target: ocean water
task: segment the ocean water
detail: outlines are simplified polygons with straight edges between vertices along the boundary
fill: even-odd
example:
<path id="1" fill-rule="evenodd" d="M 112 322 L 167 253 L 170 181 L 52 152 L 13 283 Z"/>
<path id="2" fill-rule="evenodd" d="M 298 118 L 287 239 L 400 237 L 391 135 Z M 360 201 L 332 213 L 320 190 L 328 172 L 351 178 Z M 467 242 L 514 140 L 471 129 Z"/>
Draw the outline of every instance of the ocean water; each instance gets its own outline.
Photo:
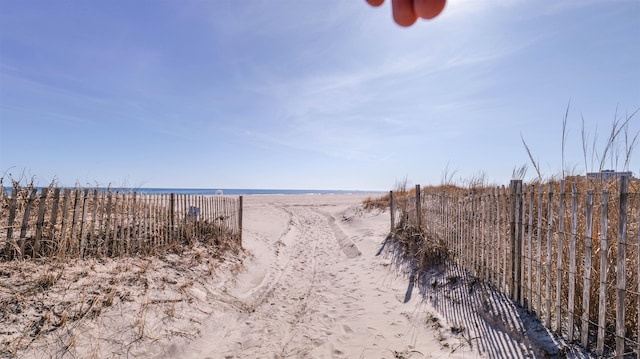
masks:
<path id="1" fill-rule="evenodd" d="M 303 190 L 281 189 L 196 189 L 174 188 L 141 188 L 133 190 L 139 193 L 159 194 L 164 193 L 189 194 L 194 195 L 214 195 L 218 194 L 225 195 L 243 195 L 266 194 L 273 195 L 302 194 L 316 195 L 321 194 L 372 194 L 385 193 L 381 191 L 370 191 L 362 190 L 358 191 L 348 190 Z"/>
<path id="2" fill-rule="evenodd" d="M 289 195 L 293 194 L 312 195 L 351 194 L 376 194 L 387 193 L 384 191 L 355 190 L 325 190 L 275 189 L 204 189 L 182 188 L 109 188 L 113 192 L 134 192 L 148 194 L 166 194 L 170 193 L 196 195 L 253 195 L 257 194 L 278 195 Z M 11 187 L 4 188 L 6 194 L 11 194 Z M 107 188 L 98 188 L 101 190 L 107 190 Z M 41 188 L 37 188 L 39 193 Z"/>

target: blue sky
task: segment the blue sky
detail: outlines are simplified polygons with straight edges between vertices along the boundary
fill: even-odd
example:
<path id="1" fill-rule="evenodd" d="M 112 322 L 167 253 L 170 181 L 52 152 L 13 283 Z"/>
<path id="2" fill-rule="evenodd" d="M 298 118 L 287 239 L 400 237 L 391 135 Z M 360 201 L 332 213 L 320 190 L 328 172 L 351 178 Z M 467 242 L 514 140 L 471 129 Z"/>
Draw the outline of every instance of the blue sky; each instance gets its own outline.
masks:
<path id="1" fill-rule="evenodd" d="M 450 0 L 440 17 L 403 29 L 392 22 L 389 1 L 381 8 L 371 8 L 362 0 L 296 0 L 20 1 L 0 0 L 0 173 L 33 176 L 42 184 L 56 178 L 63 185 L 109 184 L 142 187 L 341 189 L 387 190 L 406 177 L 413 184 L 439 184 L 445 168 L 463 180 L 484 171 L 489 181 L 503 184 L 510 179 L 514 168 L 530 162 L 520 136 L 524 137 L 546 177 L 562 172 L 562 118 L 570 101 L 565 166 L 579 173 L 585 170 L 581 136 L 582 118 L 591 144 L 595 135 L 598 154 L 617 114 L 620 120 L 640 107 L 640 0 L 586 1 Z M 628 168 L 640 174 L 640 147 L 635 147 Z M 605 168 L 625 169 L 622 155 L 608 157 Z M 640 131 L 640 113 L 629 122 L 628 132 L 631 137 Z M 597 158 L 588 153 L 587 170 L 598 170 Z M 536 177 L 531 167 L 525 179 Z"/>

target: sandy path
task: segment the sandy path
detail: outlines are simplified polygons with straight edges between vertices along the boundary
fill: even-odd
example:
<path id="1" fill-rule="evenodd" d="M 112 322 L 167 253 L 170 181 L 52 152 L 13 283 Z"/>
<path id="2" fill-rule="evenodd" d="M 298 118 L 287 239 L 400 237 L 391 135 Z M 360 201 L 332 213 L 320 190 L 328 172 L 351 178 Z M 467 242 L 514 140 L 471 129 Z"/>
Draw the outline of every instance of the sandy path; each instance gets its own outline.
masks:
<path id="1" fill-rule="evenodd" d="M 307 198 L 297 202 L 295 197 L 250 197 L 246 201 L 245 245 L 256 257 L 247 264 L 248 270 L 239 277 L 236 286 L 224 288 L 225 301 L 234 309 L 213 317 L 211 325 L 203 331 L 202 339 L 189 345 L 188 355 L 195 358 L 414 358 L 451 356 L 451 348 L 441 348 L 448 338 L 436 339 L 431 316 L 428 320 L 423 305 L 418 298 L 405 302 L 407 281 L 397 277 L 389 269 L 389 260 L 374 256 L 386 234 L 388 214 L 370 215 L 356 214 L 354 205 L 363 199 L 355 196 L 320 196 L 311 201 Z"/>

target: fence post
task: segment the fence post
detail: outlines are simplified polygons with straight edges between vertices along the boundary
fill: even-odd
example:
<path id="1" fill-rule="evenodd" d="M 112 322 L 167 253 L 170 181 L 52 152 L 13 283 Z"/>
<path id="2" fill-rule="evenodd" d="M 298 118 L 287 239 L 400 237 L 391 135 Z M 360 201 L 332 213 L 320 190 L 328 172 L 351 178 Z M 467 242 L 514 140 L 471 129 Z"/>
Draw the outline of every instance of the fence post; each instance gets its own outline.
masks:
<path id="1" fill-rule="evenodd" d="M 481 221 L 481 230 L 480 241 L 481 253 L 480 276 L 483 282 L 487 281 L 488 275 L 488 251 L 486 233 L 487 212 L 486 203 L 486 190 L 482 190 L 480 193 L 480 199 Z"/>
<path id="2" fill-rule="evenodd" d="M 171 193 L 170 196 L 170 215 L 169 213 L 170 218 L 169 223 L 170 221 L 170 229 L 169 234 L 170 232 L 169 240 L 170 242 L 173 238 L 174 234 L 174 228 L 175 222 L 174 224 L 175 212 L 175 193 Z"/>
<path id="3" fill-rule="evenodd" d="M 608 224 L 608 207 L 609 193 L 607 190 L 603 190 L 601 194 L 601 199 L 600 210 L 601 214 L 600 237 L 600 273 L 599 296 L 598 327 L 596 354 L 600 355 L 604 355 L 604 348 L 606 317 L 607 274 L 608 270 Z"/>
<path id="4" fill-rule="evenodd" d="M 558 232 L 559 232 L 557 248 L 557 260 L 556 293 L 556 331 L 561 334 L 562 330 L 562 294 L 563 274 L 562 270 L 563 264 L 563 252 L 564 240 L 566 235 L 565 230 L 565 201 L 566 197 L 565 184 L 564 178 L 560 183 L 560 195 Z"/>
<path id="5" fill-rule="evenodd" d="M 37 188 L 32 188 L 29 192 L 29 196 L 27 200 L 24 212 L 23 221 L 22 219 L 20 234 L 18 239 L 19 241 L 20 255 L 20 259 L 24 258 L 25 251 L 26 247 L 27 232 L 29 225 L 30 214 L 33 203 L 36 198 L 37 194 Z"/>
<path id="6" fill-rule="evenodd" d="M 80 210 L 80 198 L 81 192 L 79 188 L 76 188 L 73 192 L 73 201 L 70 208 L 71 214 L 71 223 L 69 239 L 70 241 L 70 252 L 72 256 L 76 256 L 76 249 L 79 254 L 79 244 L 76 231 L 78 224 L 78 213 Z"/>
<path id="7" fill-rule="evenodd" d="M 86 188 L 81 192 L 83 193 L 82 202 L 82 210 L 80 220 L 79 238 L 80 244 L 80 255 L 83 259 L 85 255 L 86 237 L 85 239 L 86 232 L 85 227 L 85 218 L 87 206 L 89 190 L 90 189 Z"/>
<path id="8" fill-rule="evenodd" d="M 625 345 L 625 311 L 624 304 L 626 293 L 626 255 L 627 223 L 628 182 L 628 177 L 623 175 L 620 179 L 619 208 L 618 237 L 617 276 L 616 279 L 616 355 L 621 357 L 624 353 Z"/>
<path id="9" fill-rule="evenodd" d="M 5 257 L 8 259 L 13 259 L 13 256 L 11 255 L 12 251 L 15 251 L 15 247 L 12 246 L 12 239 L 14 228 L 14 224 L 16 213 L 18 190 L 17 185 L 13 185 L 12 191 L 10 199 L 8 220 L 7 225 L 7 239 L 5 249 Z"/>
<path id="10" fill-rule="evenodd" d="M 394 200 L 393 195 L 393 191 L 389 191 L 389 196 L 390 216 L 390 233 L 394 233 L 395 215 Z"/>
<path id="11" fill-rule="evenodd" d="M 40 244 L 42 237 L 43 231 L 45 224 L 46 199 L 47 199 L 49 188 L 47 187 L 43 187 L 41 192 L 40 199 L 38 214 L 36 225 L 36 232 L 33 247 L 33 254 L 32 258 L 35 259 L 40 253 Z M 0 188 L 1 192 L 5 189 Z"/>
<path id="12" fill-rule="evenodd" d="M 547 242 L 546 271 L 545 275 L 546 279 L 545 286 L 545 325 L 547 328 L 551 328 L 551 281 L 552 265 L 551 261 L 552 257 L 553 221 L 553 201 L 554 183 L 549 181 L 548 188 L 547 219 Z"/>
<path id="13" fill-rule="evenodd" d="M 581 343 L 583 347 L 588 348 L 589 330 L 590 295 L 591 291 L 591 279 L 592 257 L 592 249 L 593 241 L 592 237 L 593 229 L 593 200 L 594 190 L 588 190 L 586 200 L 586 217 L 585 240 L 584 274 L 583 297 L 582 301 L 583 307 L 581 339 Z"/>
<path id="14" fill-rule="evenodd" d="M 138 227 L 138 220 L 137 216 L 138 208 L 138 201 L 137 192 L 133 192 L 132 215 L 132 223 L 131 227 L 130 238 L 128 246 L 128 254 L 136 253 L 131 249 L 135 247 L 139 244 Z"/>
<path id="15" fill-rule="evenodd" d="M 56 239 L 56 225 L 58 213 L 60 196 L 60 190 L 62 190 L 58 187 L 54 189 L 53 201 L 50 220 L 50 224 L 48 225 L 49 229 L 49 248 L 51 253 L 51 249 L 55 248 L 53 244 Z"/>
<path id="16" fill-rule="evenodd" d="M 239 238 L 239 244 L 241 248 L 242 246 L 242 230 L 243 226 L 242 222 L 243 218 L 243 196 L 239 196 L 239 207 L 238 218 Z"/>
<path id="17" fill-rule="evenodd" d="M 416 209 L 417 227 L 419 231 L 421 228 L 421 216 L 422 212 L 421 205 L 421 193 L 420 186 L 418 183 L 415 188 L 416 188 Z"/>
<path id="18" fill-rule="evenodd" d="M 530 313 L 533 311 L 533 291 L 532 264 L 533 248 L 533 219 L 534 215 L 533 213 L 535 190 L 535 185 L 532 184 L 528 186 L 529 200 L 529 215 L 527 229 L 527 244 L 528 242 L 527 251 L 527 273 L 528 271 L 527 280 L 528 291 L 527 298 L 527 306 Z"/>
<path id="19" fill-rule="evenodd" d="M 69 207 L 71 192 L 69 188 L 65 188 L 63 192 L 64 197 L 62 210 L 61 215 L 61 229 L 60 231 L 61 235 L 60 239 L 57 244 L 58 246 L 58 253 L 63 259 L 66 254 L 68 249 L 67 229 L 68 225 L 68 220 L 67 215 Z"/>
<path id="20" fill-rule="evenodd" d="M 504 196 L 504 186 L 500 187 L 497 187 L 496 207 L 497 227 L 497 232 L 496 230 L 498 246 L 497 247 L 497 282 L 499 283 L 499 287 L 505 292 L 507 291 L 507 284 L 506 275 L 507 271 L 506 252 L 506 241 L 507 243 L 506 235 L 503 231 L 506 225 L 506 218 L 505 212 L 506 208 Z"/>
<path id="21" fill-rule="evenodd" d="M 519 221 L 522 197 L 521 199 L 522 184 L 522 180 L 511 180 L 510 187 L 510 230 L 511 254 L 510 293 L 513 300 L 517 301 L 520 295 L 521 278 L 520 273 L 521 268 L 520 261 L 521 235 L 517 221 Z"/>
<path id="22" fill-rule="evenodd" d="M 578 200 L 577 182 L 572 182 L 571 186 L 572 190 L 571 199 L 572 200 L 570 226 L 569 261 L 569 283 L 568 306 L 568 339 L 573 342 L 574 339 L 575 321 L 575 308 L 576 274 L 576 247 Z"/>
<path id="23" fill-rule="evenodd" d="M 525 279 L 526 259 L 525 255 L 526 245 L 525 233 L 526 229 L 526 204 L 527 188 L 525 184 L 522 184 L 520 194 L 518 197 L 518 214 L 519 218 L 518 229 L 519 245 L 517 254 L 520 256 L 518 269 L 519 283 L 518 293 L 520 306 L 524 308 L 525 304 L 526 286 Z"/>
<path id="24" fill-rule="evenodd" d="M 491 244 L 490 248 L 491 254 L 490 282 L 497 287 L 496 274 L 496 252 L 498 248 L 499 242 L 496 237 L 496 213 L 497 203 L 495 195 L 495 187 L 490 188 L 489 197 L 488 204 L 489 202 L 489 215 L 490 237 L 489 239 Z"/>
<path id="25" fill-rule="evenodd" d="M 541 182 L 538 189 L 538 208 L 537 233 L 536 237 L 537 241 L 537 251 L 536 272 L 536 276 L 537 310 L 537 314 L 540 319 L 542 319 L 542 289 L 541 285 L 542 281 L 542 243 L 543 239 L 542 230 L 543 197 L 543 190 L 544 188 Z"/>
<path id="26" fill-rule="evenodd" d="M 475 190 L 472 190 L 470 194 L 470 204 L 471 216 L 469 220 L 470 228 L 469 234 L 469 238 L 472 244 L 471 251 L 472 256 L 471 269 L 472 273 L 476 276 L 478 276 L 478 265 L 479 251 L 477 219 L 478 219 L 477 202 L 478 204 L 477 198 L 475 194 Z"/>
<path id="27" fill-rule="evenodd" d="M 123 206 L 123 202 L 122 205 L 119 200 L 119 191 L 116 190 L 114 200 L 114 209 L 112 213 L 113 219 L 112 243 L 111 252 L 112 257 L 118 256 L 117 251 L 119 244 L 118 234 L 119 212 L 121 210 L 119 206 Z"/>

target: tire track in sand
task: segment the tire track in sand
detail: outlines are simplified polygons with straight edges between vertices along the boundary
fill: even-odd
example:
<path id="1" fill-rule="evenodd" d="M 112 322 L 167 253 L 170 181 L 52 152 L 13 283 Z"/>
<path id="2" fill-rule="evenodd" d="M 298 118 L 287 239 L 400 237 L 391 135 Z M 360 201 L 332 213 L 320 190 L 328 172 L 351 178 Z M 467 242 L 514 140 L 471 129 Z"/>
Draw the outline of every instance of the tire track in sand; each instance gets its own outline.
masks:
<path id="1" fill-rule="evenodd" d="M 318 347 L 327 357 L 338 358 L 344 357 L 341 351 L 333 347 L 332 342 L 341 341 L 341 337 L 348 336 L 352 330 L 346 325 L 339 325 L 341 319 L 366 311 L 360 302 L 351 299 L 357 297 L 357 288 L 352 288 L 348 291 L 335 285 L 337 263 L 348 260 L 343 244 L 339 243 L 345 236 L 335 224 L 335 218 L 308 206 L 287 206 L 271 204 L 290 215 L 289 228 L 272 246 L 274 259 L 264 280 L 242 304 L 235 306 L 239 313 L 236 323 L 224 328 L 211 339 L 211 350 L 204 356 L 212 358 L 253 358 L 257 357 L 276 358 L 296 357 L 301 358 L 318 356 Z"/>

